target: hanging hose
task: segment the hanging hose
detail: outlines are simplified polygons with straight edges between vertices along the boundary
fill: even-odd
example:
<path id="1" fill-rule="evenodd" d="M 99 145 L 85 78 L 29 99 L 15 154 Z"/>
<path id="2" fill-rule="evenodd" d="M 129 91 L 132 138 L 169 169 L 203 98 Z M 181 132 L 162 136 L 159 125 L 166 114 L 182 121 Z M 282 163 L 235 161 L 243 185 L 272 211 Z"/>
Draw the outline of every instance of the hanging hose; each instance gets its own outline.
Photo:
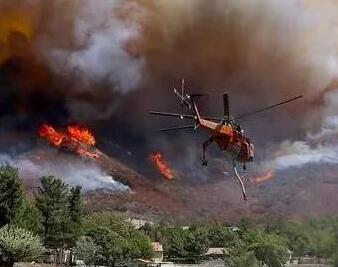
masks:
<path id="1" fill-rule="evenodd" d="M 243 195 L 244 200 L 247 201 L 247 199 L 246 190 L 242 179 L 237 170 L 237 168 L 235 164 L 235 161 L 233 161 L 233 166 L 234 172 L 236 177 L 240 183 Z"/>

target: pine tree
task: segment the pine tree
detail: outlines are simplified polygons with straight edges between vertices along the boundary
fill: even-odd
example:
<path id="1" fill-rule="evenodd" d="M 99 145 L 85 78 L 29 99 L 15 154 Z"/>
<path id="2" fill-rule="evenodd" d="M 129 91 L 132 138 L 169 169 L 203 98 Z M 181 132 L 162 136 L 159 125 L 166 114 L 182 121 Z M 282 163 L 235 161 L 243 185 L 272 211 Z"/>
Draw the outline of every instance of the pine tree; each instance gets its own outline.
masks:
<path id="1" fill-rule="evenodd" d="M 68 247 L 74 247 L 77 241 L 81 234 L 81 232 L 83 221 L 82 200 L 81 189 L 80 185 L 75 187 L 71 188 L 70 192 L 69 201 L 69 236 L 67 241 Z"/>
<path id="2" fill-rule="evenodd" d="M 36 207 L 33 201 L 30 200 L 26 198 L 24 198 L 22 203 L 20 207 L 18 209 L 15 215 L 15 216 L 11 222 L 11 225 L 27 230 L 35 234 L 41 235 L 42 231 L 41 218 L 39 211 Z"/>
<path id="3" fill-rule="evenodd" d="M 22 202 L 24 195 L 22 186 L 20 178 L 18 172 L 18 170 L 10 166 L 2 166 L 0 169 L 0 227 L 1 227 L 11 222 L 14 217 L 16 212 L 20 206 Z"/>
<path id="4" fill-rule="evenodd" d="M 44 243 L 47 247 L 58 248 L 67 246 L 65 243 L 68 237 L 68 233 L 67 229 L 69 229 L 68 225 L 69 221 L 69 190 L 67 185 L 59 179 L 53 176 L 45 176 L 41 178 L 41 185 L 39 188 L 39 193 L 36 197 L 36 205 L 41 214 L 44 233 Z"/>

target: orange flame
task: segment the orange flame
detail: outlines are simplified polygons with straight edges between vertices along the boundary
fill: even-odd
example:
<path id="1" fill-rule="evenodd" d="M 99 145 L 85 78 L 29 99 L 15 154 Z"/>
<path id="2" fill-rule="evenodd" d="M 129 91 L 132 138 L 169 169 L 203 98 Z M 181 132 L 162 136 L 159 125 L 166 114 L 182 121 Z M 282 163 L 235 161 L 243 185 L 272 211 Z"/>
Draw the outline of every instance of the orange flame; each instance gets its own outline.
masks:
<path id="1" fill-rule="evenodd" d="M 58 147 L 63 143 L 64 137 L 65 137 L 63 133 L 56 130 L 51 126 L 46 124 L 43 124 L 39 129 L 39 133 L 40 137 L 46 138 L 51 144 L 57 147 Z"/>
<path id="2" fill-rule="evenodd" d="M 48 140 L 50 144 L 58 148 L 63 146 L 79 155 L 85 157 L 95 158 L 99 158 L 102 154 L 97 149 L 93 148 L 96 142 L 94 136 L 87 128 L 79 126 L 73 125 L 68 126 L 66 131 L 59 131 L 50 125 L 44 123 L 39 129 L 39 136 L 44 138 Z"/>
<path id="3" fill-rule="evenodd" d="M 73 140 L 82 142 L 89 145 L 94 146 L 95 144 L 95 139 L 92 133 L 86 128 L 75 125 L 72 125 L 67 127 L 67 130 L 70 136 Z"/>
<path id="4" fill-rule="evenodd" d="M 45 138 L 53 145 L 58 147 L 62 145 L 65 142 L 69 141 L 69 139 L 74 142 L 78 142 L 93 146 L 95 145 L 95 140 L 94 136 L 87 128 L 74 125 L 69 126 L 67 127 L 67 131 L 63 132 L 57 130 L 52 126 L 47 124 L 43 124 L 39 129 L 39 134 L 40 136 Z"/>
<path id="5" fill-rule="evenodd" d="M 273 178 L 274 176 L 274 171 L 272 170 L 268 170 L 266 173 L 260 176 L 257 176 L 250 179 L 251 182 L 255 184 L 258 184 L 269 180 Z"/>
<path id="6" fill-rule="evenodd" d="M 173 172 L 170 168 L 167 163 L 164 159 L 163 154 L 159 152 L 156 152 L 150 155 L 150 157 L 151 161 L 153 162 L 155 166 L 158 170 L 166 179 L 171 180 L 175 177 L 174 176 Z"/>

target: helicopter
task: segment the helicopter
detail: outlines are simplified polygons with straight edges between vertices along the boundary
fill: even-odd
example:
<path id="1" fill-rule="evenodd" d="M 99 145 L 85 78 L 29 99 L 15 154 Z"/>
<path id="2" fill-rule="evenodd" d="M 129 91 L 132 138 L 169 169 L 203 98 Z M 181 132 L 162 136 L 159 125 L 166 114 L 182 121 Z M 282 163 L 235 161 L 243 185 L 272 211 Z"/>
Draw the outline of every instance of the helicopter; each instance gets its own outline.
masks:
<path id="1" fill-rule="evenodd" d="M 190 94 L 185 93 L 185 82 L 182 78 L 181 91 L 180 93 L 175 87 L 173 90 L 179 101 L 181 109 L 179 113 L 175 113 L 156 111 L 149 111 L 150 115 L 154 115 L 180 118 L 181 120 L 186 119 L 193 120 L 194 124 L 192 124 L 176 127 L 160 129 L 162 132 L 189 129 L 199 129 L 203 130 L 209 134 L 209 138 L 202 144 L 202 155 L 201 166 L 207 166 L 208 162 L 206 159 L 206 151 L 207 147 L 215 142 L 222 151 L 226 151 L 232 160 L 232 164 L 234 171 L 234 173 L 241 186 L 243 196 L 244 200 L 247 200 L 246 190 L 243 182 L 244 178 L 239 173 L 237 169 L 236 162 L 243 163 L 243 170 L 246 171 L 246 163 L 252 162 L 254 158 L 254 146 L 250 139 L 244 133 L 243 129 L 238 122 L 240 120 L 247 117 L 285 104 L 296 100 L 304 96 L 300 95 L 275 104 L 246 113 L 235 117 L 230 115 L 229 104 L 229 95 L 226 93 L 223 94 L 223 103 L 224 113 L 222 117 L 213 117 L 201 115 L 197 106 L 196 100 L 205 95 L 199 94 Z M 190 114 L 184 113 L 186 108 Z"/>

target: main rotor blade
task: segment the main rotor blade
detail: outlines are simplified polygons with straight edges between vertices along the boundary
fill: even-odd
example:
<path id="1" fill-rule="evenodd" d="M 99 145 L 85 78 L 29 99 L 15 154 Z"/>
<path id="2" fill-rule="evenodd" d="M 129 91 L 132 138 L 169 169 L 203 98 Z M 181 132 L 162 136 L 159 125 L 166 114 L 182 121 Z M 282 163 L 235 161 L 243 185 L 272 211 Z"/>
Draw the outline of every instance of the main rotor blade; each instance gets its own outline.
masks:
<path id="1" fill-rule="evenodd" d="M 229 98 L 228 94 L 223 94 L 223 99 L 224 113 L 224 117 L 228 119 L 229 119 L 230 114 L 229 113 Z"/>
<path id="2" fill-rule="evenodd" d="M 247 113 L 240 115 L 234 118 L 237 119 L 241 119 L 245 117 L 253 115 L 257 113 L 263 112 L 265 111 L 276 107 L 296 100 L 303 97 L 303 95 L 302 95 L 295 97 L 284 101 L 277 104 L 271 105 L 264 108 L 260 109 Z"/>
<path id="3" fill-rule="evenodd" d="M 221 121 L 222 119 L 223 118 L 215 117 L 210 117 L 201 115 L 202 120 L 203 119 L 215 121 Z"/>
<path id="4" fill-rule="evenodd" d="M 161 131 L 170 131 L 179 130 L 190 129 L 194 129 L 195 127 L 195 125 L 187 125 L 185 126 L 175 127 L 169 128 L 165 128 L 159 130 Z"/>
<path id="5" fill-rule="evenodd" d="M 175 113 L 163 112 L 154 111 L 150 111 L 149 114 L 154 115 L 166 116 L 171 117 L 181 117 L 191 119 L 195 118 L 192 116 L 194 115 L 181 114 L 183 115 Z"/>
<path id="6" fill-rule="evenodd" d="M 183 114 L 182 115 L 177 113 L 162 112 L 156 111 L 149 111 L 149 114 L 154 115 L 166 116 L 171 117 L 181 117 L 188 119 L 194 119 L 194 117 L 193 115 Z M 220 121 L 221 119 L 221 118 L 205 116 L 201 115 L 202 118 L 204 119 L 216 121 Z"/>

